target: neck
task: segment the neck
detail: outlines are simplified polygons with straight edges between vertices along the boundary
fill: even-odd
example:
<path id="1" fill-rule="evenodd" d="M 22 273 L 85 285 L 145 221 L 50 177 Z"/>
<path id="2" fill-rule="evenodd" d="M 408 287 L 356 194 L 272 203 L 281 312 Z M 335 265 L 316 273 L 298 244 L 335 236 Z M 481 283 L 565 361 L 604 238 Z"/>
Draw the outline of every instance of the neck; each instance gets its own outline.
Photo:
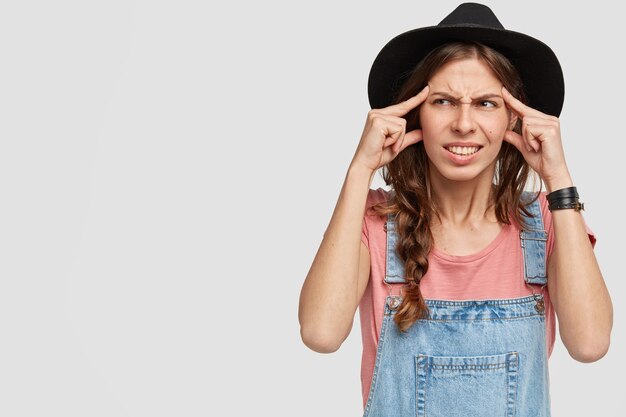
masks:
<path id="1" fill-rule="evenodd" d="M 494 188 L 492 183 L 493 173 L 486 170 L 485 174 L 468 181 L 453 181 L 441 176 L 431 165 L 430 174 L 431 197 L 436 208 L 437 216 L 442 224 L 444 223 L 454 227 L 479 224 L 486 220 L 492 223 L 496 221 L 495 210 L 493 203 L 493 192 Z"/>

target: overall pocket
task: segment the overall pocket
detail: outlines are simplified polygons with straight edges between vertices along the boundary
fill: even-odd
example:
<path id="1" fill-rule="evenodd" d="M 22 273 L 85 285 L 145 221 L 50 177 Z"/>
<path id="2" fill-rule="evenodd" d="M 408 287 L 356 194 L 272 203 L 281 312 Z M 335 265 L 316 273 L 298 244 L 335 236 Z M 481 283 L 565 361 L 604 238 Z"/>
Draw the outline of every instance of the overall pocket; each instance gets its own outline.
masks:
<path id="1" fill-rule="evenodd" d="M 517 386 L 518 360 L 518 352 L 507 353 L 485 356 L 433 356 L 420 354 L 415 357 L 416 369 L 416 401 L 417 417 L 514 417 Z"/>

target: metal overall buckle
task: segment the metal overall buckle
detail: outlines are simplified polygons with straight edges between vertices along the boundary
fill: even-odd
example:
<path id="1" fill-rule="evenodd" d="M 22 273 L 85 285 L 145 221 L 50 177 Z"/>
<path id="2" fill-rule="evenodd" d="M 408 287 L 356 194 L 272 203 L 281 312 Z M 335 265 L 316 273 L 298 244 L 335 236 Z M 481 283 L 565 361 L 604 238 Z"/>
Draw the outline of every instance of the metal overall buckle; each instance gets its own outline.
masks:
<path id="1" fill-rule="evenodd" d="M 400 294 L 394 296 L 392 293 L 394 287 L 390 283 L 386 283 L 388 290 L 387 296 L 389 299 L 387 303 L 390 309 L 394 311 L 398 309 L 402 302 L 403 298 L 403 288 L 405 288 L 407 284 L 404 284 L 397 286 L 400 290 Z"/>
<path id="2" fill-rule="evenodd" d="M 531 289 L 532 292 L 536 302 L 535 307 L 536 311 L 540 313 L 544 313 L 545 311 L 545 305 L 544 300 L 541 294 L 536 294 L 533 286 L 527 283 Z M 542 285 L 541 284 L 540 291 L 542 292 L 547 283 Z"/>

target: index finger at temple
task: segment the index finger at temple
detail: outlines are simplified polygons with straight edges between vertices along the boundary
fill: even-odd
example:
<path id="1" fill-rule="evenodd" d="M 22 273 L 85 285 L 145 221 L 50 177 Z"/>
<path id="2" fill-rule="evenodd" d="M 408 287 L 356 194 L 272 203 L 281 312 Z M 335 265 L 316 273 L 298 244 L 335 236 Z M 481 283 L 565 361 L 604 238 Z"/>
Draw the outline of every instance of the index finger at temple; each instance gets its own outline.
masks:
<path id="1" fill-rule="evenodd" d="M 427 98 L 429 90 L 429 86 L 427 84 L 419 93 L 408 99 L 400 103 L 393 105 L 389 106 L 379 110 L 380 113 L 396 116 L 402 116 L 406 114 L 411 110 L 420 105 Z"/>
<path id="2" fill-rule="evenodd" d="M 503 97 L 507 105 L 516 113 L 518 117 L 522 118 L 529 114 L 529 108 L 523 103 L 516 98 L 503 86 L 502 89 L 503 93 Z"/>

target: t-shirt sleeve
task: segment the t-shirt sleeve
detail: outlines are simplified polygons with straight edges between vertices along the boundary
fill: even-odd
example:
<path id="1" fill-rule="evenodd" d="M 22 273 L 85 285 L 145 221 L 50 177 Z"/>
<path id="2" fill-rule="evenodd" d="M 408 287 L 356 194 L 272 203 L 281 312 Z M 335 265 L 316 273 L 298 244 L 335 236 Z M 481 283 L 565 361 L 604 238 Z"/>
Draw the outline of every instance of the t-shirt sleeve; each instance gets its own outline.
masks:
<path id="1" fill-rule="evenodd" d="M 369 250 L 370 246 L 370 226 L 372 219 L 372 215 L 368 213 L 368 209 L 372 206 L 384 200 L 385 198 L 385 193 L 383 189 L 379 187 L 377 190 L 369 189 L 368 194 L 366 201 L 366 205 L 365 212 L 363 220 L 362 229 L 361 240 Z"/>
<path id="2" fill-rule="evenodd" d="M 551 213 L 548 208 L 548 204 L 546 196 L 547 192 L 543 191 L 540 195 L 540 200 L 541 204 L 545 230 L 548 231 L 547 250 L 548 255 L 552 252 L 554 245 L 554 232 Z M 585 221 L 583 215 L 583 220 L 585 228 L 587 232 L 592 248 L 595 248 L 596 240 L 596 235 Z"/>

